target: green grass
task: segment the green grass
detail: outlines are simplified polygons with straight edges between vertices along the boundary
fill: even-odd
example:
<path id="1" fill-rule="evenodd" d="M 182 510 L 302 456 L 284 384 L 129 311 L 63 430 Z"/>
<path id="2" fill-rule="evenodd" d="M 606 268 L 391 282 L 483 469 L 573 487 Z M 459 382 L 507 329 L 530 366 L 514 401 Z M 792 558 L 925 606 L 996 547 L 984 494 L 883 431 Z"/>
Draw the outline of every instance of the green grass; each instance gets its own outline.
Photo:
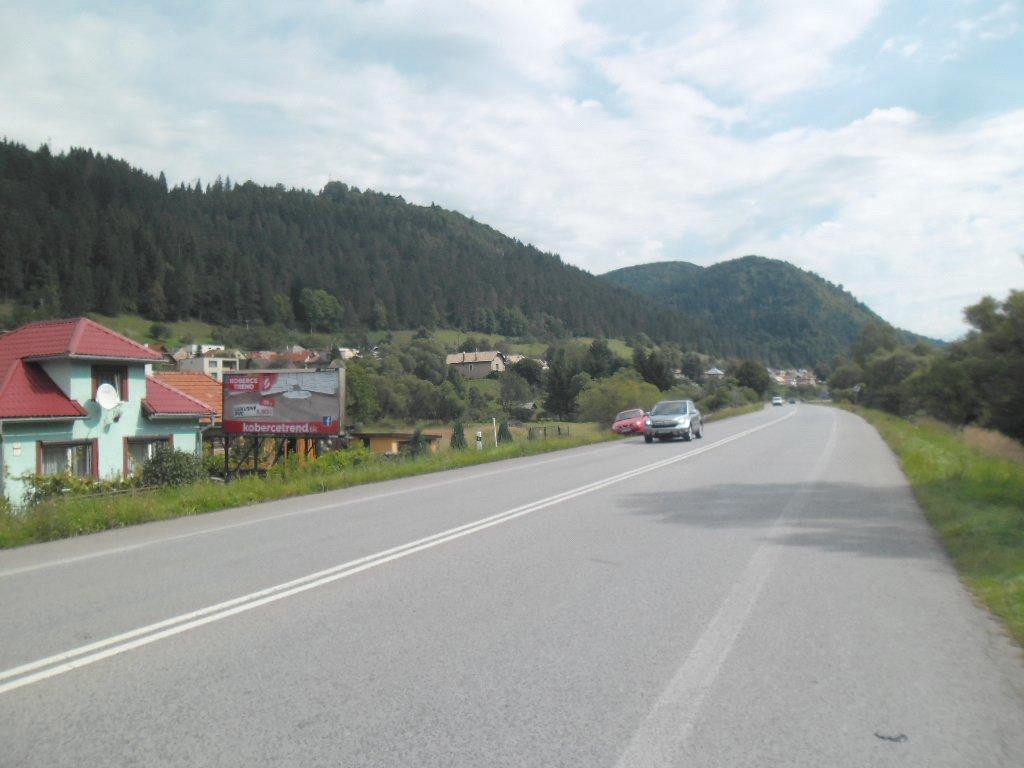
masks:
<path id="1" fill-rule="evenodd" d="M 1024 646 L 1024 465 L 1017 461 L 993 455 L 965 441 L 958 430 L 928 419 L 912 422 L 873 410 L 852 408 L 876 428 L 900 459 L 902 466 L 927 517 L 939 534 L 964 581 L 988 608 L 1003 621 L 1016 641 Z"/>
<path id="2" fill-rule="evenodd" d="M 542 357 L 550 344 L 544 342 L 520 342 L 511 337 L 507 337 L 500 334 L 476 332 L 472 331 L 467 332 L 448 329 L 438 329 L 429 333 L 431 339 L 449 347 L 457 347 L 468 338 L 487 339 L 495 346 L 502 344 L 512 353 L 518 353 L 533 357 Z M 632 360 L 632 351 L 624 341 L 617 339 L 607 339 L 611 351 L 626 361 Z M 417 330 L 396 330 L 390 332 L 396 344 L 406 344 L 413 339 Z M 369 338 L 376 343 L 387 336 L 387 331 L 377 331 L 369 333 Z M 574 337 L 566 340 L 585 345 L 589 345 L 593 341 L 593 337 Z"/>
<path id="3" fill-rule="evenodd" d="M 214 325 L 197 320 L 168 321 L 161 324 L 171 331 L 166 339 L 157 339 L 150 334 L 150 328 L 155 322 L 137 315 L 125 314 L 110 316 L 90 312 L 89 317 L 99 323 L 141 343 L 163 342 L 172 349 L 187 343 L 209 343 L 217 341 Z"/>

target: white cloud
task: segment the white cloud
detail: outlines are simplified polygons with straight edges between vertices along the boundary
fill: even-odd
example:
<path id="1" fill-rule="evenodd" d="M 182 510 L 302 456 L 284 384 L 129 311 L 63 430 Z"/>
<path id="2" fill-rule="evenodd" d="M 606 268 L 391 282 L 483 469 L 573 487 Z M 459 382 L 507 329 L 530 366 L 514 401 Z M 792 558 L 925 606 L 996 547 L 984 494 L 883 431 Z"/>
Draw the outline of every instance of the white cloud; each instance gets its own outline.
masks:
<path id="1" fill-rule="evenodd" d="M 969 48 L 980 43 L 989 43 L 1007 40 L 1018 34 L 1022 28 L 1019 8 L 1016 2 L 1003 2 L 991 10 L 974 17 L 962 18 L 953 24 L 953 37 L 946 42 L 944 58 L 948 61 L 960 59 Z"/>
<path id="2" fill-rule="evenodd" d="M 1019 213 L 1024 192 L 1024 111 L 943 130 L 908 109 L 888 105 L 835 129 L 806 126 L 748 138 L 735 131 L 778 99 L 826 83 L 838 52 L 865 31 L 877 14 L 877 2 L 850 3 L 841 14 L 827 14 L 811 4 L 775 3 L 749 15 L 730 2 L 702 5 L 677 27 L 622 41 L 613 30 L 583 19 L 578 1 L 507 4 L 384 0 L 376 3 L 269 5 L 241 15 L 226 5 L 194 19 L 178 20 L 145 10 L 80 13 L 23 9 L 0 10 L 0 112 L 6 134 L 21 141 L 92 146 L 178 180 L 218 175 L 317 188 L 331 178 L 456 208 L 595 271 L 686 253 L 705 263 L 752 252 L 794 261 L 844 285 L 889 319 L 913 330 L 949 337 L 960 330 L 959 309 L 982 294 L 1020 284 L 1024 229 Z M 890 34 L 896 53 L 910 43 Z"/>
<path id="3" fill-rule="evenodd" d="M 842 13 L 813 0 L 774 0 L 757 6 L 732 0 L 699 3 L 697 11 L 674 28 L 659 35 L 653 44 L 646 38 L 635 41 L 631 50 L 621 57 L 630 62 L 629 71 L 643 70 L 645 81 L 665 84 L 684 78 L 705 89 L 723 89 L 731 94 L 758 102 L 770 101 L 824 81 L 832 71 L 832 57 L 845 46 L 860 36 L 876 16 L 881 5 L 880 0 L 851 0 L 843 3 Z M 616 82 L 625 90 L 630 90 L 631 80 L 617 77 Z M 608 66 L 613 77 L 620 68 L 615 57 Z"/>
<path id="4" fill-rule="evenodd" d="M 904 58 L 910 60 L 916 58 L 922 49 L 922 41 L 919 39 L 914 39 L 900 35 L 886 38 L 882 46 L 882 51 L 896 53 Z"/>
<path id="5" fill-rule="evenodd" d="M 1020 31 L 1019 10 L 1015 2 L 1004 2 L 991 11 L 974 18 L 967 18 L 961 20 L 954 26 L 962 38 L 976 38 L 983 41 L 1008 39 Z"/>

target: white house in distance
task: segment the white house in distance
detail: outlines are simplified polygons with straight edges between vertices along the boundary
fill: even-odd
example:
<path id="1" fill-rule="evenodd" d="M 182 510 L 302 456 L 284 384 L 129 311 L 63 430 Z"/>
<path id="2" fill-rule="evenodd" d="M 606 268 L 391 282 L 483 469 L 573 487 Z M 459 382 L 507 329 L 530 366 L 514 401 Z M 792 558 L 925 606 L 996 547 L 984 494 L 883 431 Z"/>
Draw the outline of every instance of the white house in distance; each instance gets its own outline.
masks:
<path id="1" fill-rule="evenodd" d="M 208 351 L 198 356 L 179 360 L 177 364 L 177 369 L 183 372 L 202 373 L 212 377 L 219 382 L 223 380 L 223 372 L 234 372 L 240 370 L 244 358 L 240 353 L 233 351 L 226 351 L 222 349 Z"/>
<path id="2" fill-rule="evenodd" d="M 500 373 L 505 371 L 507 365 L 505 356 L 502 352 L 494 350 L 488 351 L 463 352 L 446 355 L 446 364 L 455 368 L 463 377 L 473 379 L 482 379 L 495 372 Z"/>
<path id="3" fill-rule="evenodd" d="M 149 367 L 164 356 L 85 317 L 28 324 L 0 337 L 0 493 L 17 506 L 23 503 L 26 490 L 24 476 L 68 473 L 86 478 L 111 479 L 134 473 L 158 446 L 189 452 L 200 450 L 200 420 L 214 417 L 210 407 L 149 375 Z M 96 399 L 101 385 L 113 401 L 104 409 Z"/>
<path id="4" fill-rule="evenodd" d="M 716 367 L 713 367 L 705 371 L 704 376 L 709 379 L 716 380 L 722 380 L 725 376 L 725 372 Z"/>

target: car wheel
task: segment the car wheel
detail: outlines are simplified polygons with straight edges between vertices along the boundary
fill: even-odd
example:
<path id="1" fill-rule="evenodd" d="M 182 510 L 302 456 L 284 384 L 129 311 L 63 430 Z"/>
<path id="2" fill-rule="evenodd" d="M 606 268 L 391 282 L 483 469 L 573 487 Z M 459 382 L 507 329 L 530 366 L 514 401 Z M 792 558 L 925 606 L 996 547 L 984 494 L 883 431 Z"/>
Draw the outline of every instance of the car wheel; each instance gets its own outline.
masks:
<path id="1" fill-rule="evenodd" d="M 650 444 L 653 442 L 653 438 L 650 434 L 646 434 L 645 433 L 644 438 L 645 443 Z"/>
<path id="2" fill-rule="evenodd" d="M 700 427 L 695 436 L 699 439 L 703 439 L 703 424 L 701 423 Z"/>
<path id="3" fill-rule="evenodd" d="M 688 427 L 686 431 L 683 435 L 683 440 L 688 442 L 693 439 L 694 433 L 692 427 Z"/>

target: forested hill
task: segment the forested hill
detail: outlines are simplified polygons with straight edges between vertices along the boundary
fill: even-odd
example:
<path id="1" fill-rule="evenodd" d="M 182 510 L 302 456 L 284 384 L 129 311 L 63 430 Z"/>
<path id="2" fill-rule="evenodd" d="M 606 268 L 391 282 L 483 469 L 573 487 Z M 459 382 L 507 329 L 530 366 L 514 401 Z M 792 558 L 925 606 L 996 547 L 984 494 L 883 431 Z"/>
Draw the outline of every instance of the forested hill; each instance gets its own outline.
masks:
<path id="1" fill-rule="evenodd" d="M 630 337 L 642 331 L 655 340 L 673 340 L 714 353 L 717 346 L 706 329 L 677 313 L 643 303 L 590 274 L 457 213 L 436 207 L 410 205 L 400 198 L 330 182 L 320 193 L 226 182 L 169 188 L 162 174 L 158 179 L 119 160 L 77 148 L 61 156 L 3 141 L 0 145 L 0 298 L 31 306 L 38 314 L 71 315 L 93 310 L 104 313 L 137 312 L 155 320 L 192 317 L 223 324 L 258 322 L 308 325 L 311 321 L 302 289 L 324 289 L 339 299 L 343 311 L 331 319 L 340 327 L 402 328 L 441 325 L 491 332 Z"/>
<path id="2" fill-rule="evenodd" d="M 830 361 L 834 356 L 846 353 L 862 328 L 869 322 L 886 323 L 846 291 L 815 274 L 782 261 L 755 256 L 747 256 L 705 267 L 686 262 L 663 262 L 628 267 L 607 273 L 601 277 L 614 285 L 625 287 L 687 314 L 693 319 L 716 329 L 717 343 L 722 354 L 760 358 L 774 364 L 813 365 Z M 923 338 L 903 332 L 908 340 L 915 341 Z"/>

